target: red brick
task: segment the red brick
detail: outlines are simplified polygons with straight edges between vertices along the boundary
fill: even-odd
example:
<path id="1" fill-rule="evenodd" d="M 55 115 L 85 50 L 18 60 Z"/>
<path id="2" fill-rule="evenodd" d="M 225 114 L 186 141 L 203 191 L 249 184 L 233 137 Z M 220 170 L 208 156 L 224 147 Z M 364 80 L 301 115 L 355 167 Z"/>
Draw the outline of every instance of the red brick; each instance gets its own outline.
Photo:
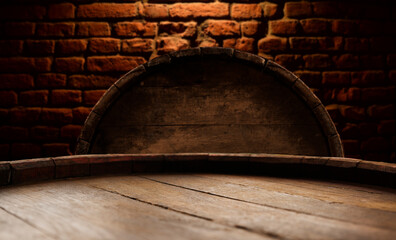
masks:
<path id="1" fill-rule="evenodd" d="M 66 37 L 73 36 L 74 34 L 74 30 L 75 26 L 74 23 L 39 23 L 37 26 L 37 35 L 45 37 Z"/>
<path id="2" fill-rule="evenodd" d="M 137 38 L 133 38 L 135 39 L 128 40 L 124 40 L 122 44 L 122 52 L 129 53 L 144 53 L 153 52 L 155 47 L 155 41 L 152 39 L 147 39 Z"/>
<path id="3" fill-rule="evenodd" d="M 72 122 L 73 118 L 72 110 L 71 109 L 61 108 L 43 108 L 42 111 L 41 116 L 41 120 L 43 124 L 60 125 L 69 124 Z"/>
<path id="4" fill-rule="evenodd" d="M 202 39 L 197 39 L 197 43 L 199 47 L 218 47 L 219 45 L 216 41 L 215 39 L 209 38 L 204 38 Z"/>
<path id="5" fill-rule="evenodd" d="M 120 41 L 119 39 L 109 38 L 93 38 L 95 39 L 91 39 L 89 43 L 89 51 L 92 53 L 118 53 L 120 50 Z"/>
<path id="6" fill-rule="evenodd" d="M 209 20 L 204 24 L 206 25 L 204 28 L 204 33 L 209 35 L 212 36 L 239 36 L 240 34 L 240 25 L 238 22 L 229 20 Z"/>
<path id="7" fill-rule="evenodd" d="M 338 6 L 337 2 L 312 2 L 313 14 L 318 17 L 334 17 L 338 16 L 339 12 Z"/>
<path id="8" fill-rule="evenodd" d="M 377 127 L 378 127 L 376 123 L 368 122 L 363 122 L 358 124 L 360 136 L 364 138 L 369 137 L 376 136 L 377 134 Z"/>
<path id="9" fill-rule="evenodd" d="M 323 85 L 334 86 L 349 86 L 351 82 L 351 77 L 349 72 L 323 72 L 323 76 L 322 83 Z"/>
<path id="10" fill-rule="evenodd" d="M 384 56 L 382 55 L 359 55 L 361 67 L 364 69 L 382 69 L 385 67 L 385 63 Z"/>
<path id="11" fill-rule="evenodd" d="M 43 144 L 43 156 L 46 157 L 53 157 L 70 155 L 72 154 L 69 148 L 69 144 L 65 143 L 50 143 L 46 144 Z"/>
<path id="12" fill-rule="evenodd" d="M 396 70 L 391 70 L 393 71 L 389 71 L 389 76 L 390 82 L 392 85 L 396 85 Z"/>
<path id="13" fill-rule="evenodd" d="M 52 105 L 61 106 L 71 106 L 79 104 L 82 102 L 82 96 L 81 91 L 77 90 L 53 90 L 51 94 L 51 103 Z"/>
<path id="14" fill-rule="evenodd" d="M 76 36 L 110 36 L 111 34 L 111 30 L 109 24 L 104 22 L 81 22 L 83 23 L 78 23 L 76 26 Z"/>
<path id="15" fill-rule="evenodd" d="M 370 21 L 359 20 L 357 23 L 357 32 L 362 35 L 379 35 L 385 32 L 386 26 L 384 22 Z"/>
<path id="16" fill-rule="evenodd" d="M 83 124 L 87 117 L 91 111 L 91 108 L 83 107 L 76 107 L 78 108 L 74 108 L 72 112 L 73 114 L 73 123 L 79 124 Z"/>
<path id="17" fill-rule="evenodd" d="M 36 55 L 44 54 L 48 55 L 49 54 L 53 54 L 54 52 L 55 46 L 55 42 L 52 40 L 27 40 L 25 49 L 28 54 L 34 54 L 32 55 L 38 54 Z"/>
<path id="18" fill-rule="evenodd" d="M 0 77 L 0 89 L 25 89 L 32 88 L 34 85 L 34 81 L 32 76 L 25 74 L 1 74 Z"/>
<path id="19" fill-rule="evenodd" d="M 64 74 L 60 74 L 49 73 L 45 74 L 40 74 L 37 76 L 36 83 L 37 87 L 42 88 L 51 88 L 64 87 L 66 84 L 66 75 Z"/>
<path id="20" fill-rule="evenodd" d="M 53 4 L 49 6 L 48 13 L 48 18 L 51 19 L 65 19 L 74 18 L 75 16 L 75 7 L 73 4 L 69 3 L 63 3 L 59 4 Z"/>
<path id="21" fill-rule="evenodd" d="M 388 142 L 385 138 L 381 137 L 374 137 L 362 142 L 361 146 L 361 150 L 364 152 L 371 151 L 385 151 L 390 149 L 390 142 Z"/>
<path id="22" fill-rule="evenodd" d="M 10 158 L 9 154 L 10 152 L 10 145 L 8 144 L 0 144 L 0 162 L 3 161 L 8 161 Z M 8 182 L 8 179 L 7 180 Z"/>
<path id="23" fill-rule="evenodd" d="M 60 134 L 62 138 L 69 139 L 77 139 L 81 132 L 82 126 L 78 125 L 66 125 L 61 128 Z"/>
<path id="24" fill-rule="evenodd" d="M 345 38 L 345 45 L 344 49 L 347 51 L 357 51 L 355 52 L 367 51 L 369 48 L 369 43 L 368 39 L 360 38 Z"/>
<path id="25" fill-rule="evenodd" d="M 305 67 L 309 69 L 324 69 L 330 67 L 330 60 L 328 55 L 326 54 L 313 54 L 311 55 L 305 55 L 303 58 L 305 62 Z"/>
<path id="26" fill-rule="evenodd" d="M 13 143 L 11 147 L 11 155 L 12 159 L 16 160 L 17 159 L 26 159 L 37 158 L 41 156 L 41 148 L 39 145 L 30 143 Z"/>
<path id="27" fill-rule="evenodd" d="M 72 57 L 68 58 L 59 58 L 55 59 L 55 68 L 57 72 L 73 72 L 71 73 L 81 72 L 85 69 L 84 68 L 85 59 L 80 57 Z"/>
<path id="28" fill-rule="evenodd" d="M 37 123 L 39 119 L 41 111 L 41 108 L 37 107 L 33 108 L 19 107 L 18 108 L 14 108 L 10 109 L 9 114 L 9 121 L 13 123 L 14 124 L 23 124 L 21 125 L 32 124 Z"/>
<path id="29" fill-rule="evenodd" d="M 359 60 L 358 56 L 350 54 L 345 54 L 338 56 L 334 56 L 333 59 L 334 62 L 336 67 L 339 69 L 346 69 L 357 68 L 359 65 Z"/>
<path id="30" fill-rule="evenodd" d="M 145 58 L 139 57 L 121 56 L 117 56 L 101 57 L 97 56 L 95 57 L 88 57 L 87 60 L 87 68 L 89 71 L 98 72 L 107 72 L 124 71 L 128 71 L 146 62 Z"/>
<path id="31" fill-rule="evenodd" d="M 297 33 L 298 23 L 298 21 L 296 20 L 276 20 L 274 21 L 269 21 L 269 33 L 277 35 L 293 35 Z"/>
<path id="32" fill-rule="evenodd" d="M 323 35 L 328 34 L 329 25 L 328 21 L 320 19 L 304 19 L 306 20 L 301 20 L 301 24 L 303 32 L 307 34 L 319 34 Z"/>
<path id="33" fill-rule="evenodd" d="M 159 53 L 164 53 L 186 49 L 189 47 L 189 41 L 185 39 L 173 37 L 163 37 L 158 40 L 157 41 L 157 49 Z"/>
<path id="34" fill-rule="evenodd" d="M 240 38 L 238 39 L 227 39 L 223 41 L 223 47 L 229 48 L 233 48 L 239 50 L 247 52 L 253 52 L 254 50 L 254 43 L 255 39 L 251 38 Z"/>
<path id="35" fill-rule="evenodd" d="M 15 57 L 13 58 L 0 58 L 0 71 L 5 72 L 15 72 L 19 73 L 24 72 L 43 72 L 50 71 L 51 66 L 51 62 L 52 63 L 50 58 L 33 58 L 19 57 Z"/>
<path id="36" fill-rule="evenodd" d="M 268 36 L 264 38 L 259 40 L 258 42 L 258 46 L 259 52 L 265 52 L 265 53 L 277 51 L 283 51 L 287 49 L 287 38 L 283 38 L 274 36 Z"/>
<path id="37" fill-rule="evenodd" d="M 347 155 L 354 154 L 358 154 L 360 153 L 360 149 L 359 142 L 358 140 L 342 140 L 342 142 L 345 154 L 349 154 Z"/>
<path id="38" fill-rule="evenodd" d="M 361 97 L 361 90 L 360 88 L 356 88 L 350 87 L 352 88 L 343 88 L 339 90 L 333 92 L 335 96 L 332 98 L 335 99 L 339 102 L 356 102 L 360 101 Z"/>
<path id="39" fill-rule="evenodd" d="M 157 23 L 153 23 L 147 22 L 148 23 L 140 22 L 121 22 L 114 25 L 114 30 L 116 35 L 119 36 L 133 37 L 140 36 L 151 37 L 156 35 L 157 29 Z"/>
<path id="40" fill-rule="evenodd" d="M 253 21 L 250 21 L 246 22 L 242 22 L 241 25 L 241 30 L 243 35 L 246 36 L 255 36 L 261 34 L 262 30 L 261 32 L 263 26 L 259 23 L 261 22 Z"/>
<path id="41" fill-rule="evenodd" d="M 362 91 L 362 98 L 361 96 L 363 102 L 372 103 L 379 103 L 394 102 L 395 100 L 395 90 L 391 88 L 383 87 L 374 87 L 372 88 L 363 88 Z"/>
<path id="42" fill-rule="evenodd" d="M 8 126 L 0 126 L 0 140 L 3 140 L 8 142 L 13 141 L 22 141 L 27 139 L 28 137 L 28 131 L 27 129 L 22 127 Z"/>
<path id="43" fill-rule="evenodd" d="M 18 103 L 17 94 L 13 91 L 0 91 L 0 107 L 10 107 L 14 106 Z"/>
<path id="44" fill-rule="evenodd" d="M 366 117 L 365 110 L 363 107 L 351 106 L 341 106 L 339 109 L 342 116 L 348 121 L 361 121 L 365 119 Z"/>
<path id="45" fill-rule="evenodd" d="M 172 35 L 184 38 L 185 37 L 187 38 L 195 36 L 197 31 L 197 23 L 195 22 L 174 22 L 164 21 L 159 23 L 159 32 L 162 33 L 164 32 Z"/>
<path id="46" fill-rule="evenodd" d="M 69 144 L 65 143 L 50 143 L 46 144 L 43 144 L 42 150 L 43 152 L 43 156 L 46 157 L 54 157 L 70 155 L 72 154 L 69 148 Z"/>
<path id="47" fill-rule="evenodd" d="M 262 14 L 262 8 L 257 4 L 238 4 L 236 3 L 232 5 L 231 10 L 231 17 L 237 19 L 244 19 L 261 18 Z"/>
<path id="48" fill-rule="evenodd" d="M 102 96 L 106 91 L 107 90 L 91 90 L 89 91 L 84 91 L 84 105 L 89 105 L 91 106 L 95 105 Z"/>
<path id="49" fill-rule="evenodd" d="M 35 27 L 36 27 L 35 23 L 27 22 L 19 22 L 17 23 L 5 23 L 4 28 L 4 34 L 5 36 L 14 37 L 29 37 L 34 35 L 35 31 Z"/>
<path id="50" fill-rule="evenodd" d="M 19 98 L 19 104 L 25 106 L 43 106 L 47 104 L 48 102 L 48 90 L 35 90 L 31 91 L 25 91 L 20 93 Z"/>
<path id="51" fill-rule="evenodd" d="M 117 79 L 117 78 L 110 76 L 89 75 L 88 76 L 84 75 L 73 75 L 69 77 L 68 86 L 73 88 L 80 89 L 87 89 L 92 88 L 90 89 L 101 88 L 109 88 Z"/>
<path id="52" fill-rule="evenodd" d="M 285 5 L 284 10 L 285 16 L 292 18 L 299 18 L 308 17 L 312 15 L 312 8 L 311 3 L 307 2 L 286 2 Z"/>
<path id="53" fill-rule="evenodd" d="M 3 125 L 7 123 L 8 122 L 9 110 L 7 109 L 0 109 L 0 125 Z"/>
<path id="54" fill-rule="evenodd" d="M 385 79 L 386 77 L 384 72 L 382 71 L 365 71 L 361 72 L 353 72 L 352 75 L 352 83 L 353 85 L 366 86 L 384 85 L 385 83 Z"/>
<path id="55" fill-rule="evenodd" d="M 395 44 L 396 43 L 395 38 L 387 37 L 374 37 L 370 39 L 370 49 L 377 52 L 388 52 L 393 51 L 396 49 Z"/>
<path id="56" fill-rule="evenodd" d="M 394 163 L 395 162 L 394 157 L 394 151 L 393 154 L 392 152 L 393 156 L 391 155 L 387 152 L 386 153 L 374 152 L 370 152 L 368 153 L 364 153 L 362 158 L 361 159 L 372 161 L 386 162 L 390 162 Z M 393 161 L 392 158 L 392 156 L 393 157 Z"/>
<path id="57" fill-rule="evenodd" d="M 321 50 L 329 51 L 342 50 L 343 44 L 343 38 L 341 37 L 319 37 L 318 39 L 317 37 L 318 45 L 318 49 Z"/>
<path id="58" fill-rule="evenodd" d="M 356 33 L 357 31 L 357 26 L 355 21 L 347 20 L 334 20 L 332 23 L 332 29 L 333 33 L 339 34 L 342 35 L 351 35 Z"/>
<path id="59" fill-rule="evenodd" d="M 19 20 L 35 20 L 42 19 L 45 17 L 46 13 L 46 9 L 44 6 L 32 5 L 20 5 L 18 4 L 14 5 L 10 5 L 8 6 L 3 4 L 3 5 L 0 9 L 0 19 L 5 19 L 12 20 L 10 19 Z"/>
<path id="60" fill-rule="evenodd" d="M 0 56 L 7 56 L 18 55 L 22 53 L 23 47 L 23 41 L 13 40 L 0 40 Z"/>
<path id="61" fill-rule="evenodd" d="M 302 67 L 303 64 L 301 55 L 285 54 L 280 54 L 275 57 L 275 62 L 286 68 L 290 70 L 294 70 Z"/>
<path id="62" fill-rule="evenodd" d="M 169 6 L 169 14 L 171 18 L 191 18 L 189 19 L 198 18 L 208 18 L 206 17 L 218 18 L 227 17 L 229 14 L 229 3 L 222 3 L 216 2 L 214 3 L 177 3 Z"/>
<path id="63" fill-rule="evenodd" d="M 82 18 L 120 18 L 135 17 L 138 15 L 137 10 L 137 6 L 132 3 L 123 4 L 109 3 L 94 3 L 92 4 L 79 5 L 77 12 L 77 17 Z"/>
<path id="64" fill-rule="evenodd" d="M 56 51 L 59 54 L 65 55 L 78 54 L 85 52 L 87 48 L 87 40 L 79 39 L 70 39 L 68 40 L 60 40 L 57 42 Z"/>
<path id="65" fill-rule="evenodd" d="M 382 135 L 389 136 L 395 135 L 396 131 L 396 122 L 393 118 L 393 120 L 385 120 L 381 121 L 379 125 L 378 126 L 378 133 Z"/>
<path id="66" fill-rule="evenodd" d="M 321 85 L 322 76 L 320 72 L 312 71 L 295 71 L 294 74 L 299 77 L 302 81 L 310 87 L 320 87 Z"/>
<path id="67" fill-rule="evenodd" d="M 267 2 L 263 2 L 265 3 L 260 4 L 263 10 L 263 17 L 270 19 L 272 19 L 278 17 L 280 12 L 279 5 L 274 3 Z"/>
<path id="68" fill-rule="evenodd" d="M 168 16 L 168 10 L 167 5 L 163 4 L 146 4 L 148 3 L 141 4 L 140 2 L 139 7 L 139 14 L 144 17 L 147 18 L 152 19 L 167 18 Z"/>
<path id="69" fill-rule="evenodd" d="M 395 113 L 395 106 L 392 104 L 388 104 L 390 105 L 373 105 L 369 107 L 368 106 L 367 112 L 370 117 L 374 119 L 383 120 L 387 120 L 394 119 Z"/>
<path id="70" fill-rule="evenodd" d="M 30 136 L 33 140 L 44 141 L 51 141 L 56 140 L 59 136 L 59 128 L 55 127 L 43 126 L 35 126 L 30 129 Z"/>
<path id="71" fill-rule="evenodd" d="M 290 48 L 294 50 L 313 50 L 318 48 L 318 42 L 317 38 L 311 37 L 290 37 Z"/>
<path id="72" fill-rule="evenodd" d="M 346 123 L 344 127 L 342 129 L 340 133 L 342 139 L 359 139 L 360 137 L 360 130 L 357 124 L 355 123 Z M 343 141 L 344 143 L 344 140 Z"/>
<path id="73" fill-rule="evenodd" d="M 396 54 L 391 54 L 387 55 L 387 65 L 392 68 L 396 68 Z"/>

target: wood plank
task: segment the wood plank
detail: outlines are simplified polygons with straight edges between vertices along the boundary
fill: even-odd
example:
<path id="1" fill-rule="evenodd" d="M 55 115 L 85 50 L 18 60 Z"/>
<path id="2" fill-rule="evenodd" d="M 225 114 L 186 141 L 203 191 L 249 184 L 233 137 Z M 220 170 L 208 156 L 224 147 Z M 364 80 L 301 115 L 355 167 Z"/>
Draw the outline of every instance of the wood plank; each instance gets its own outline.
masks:
<path id="1" fill-rule="evenodd" d="M 145 175 L 144 177 L 153 180 L 186 188 L 197 190 L 208 193 L 225 197 L 276 208 L 304 213 L 312 215 L 354 223 L 360 225 L 365 225 L 393 230 L 396 229 L 396 212 L 390 212 L 382 210 L 364 208 L 360 207 L 315 199 L 303 196 L 290 194 L 262 188 L 255 186 L 266 180 L 265 178 L 257 179 L 255 184 L 248 185 L 241 185 L 238 181 L 237 177 L 233 180 L 233 176 L 228 176 L 226 181 L 217 175 L 215 179 L 203 176 L 185 175 L 178 175 Z"/>
<path id="2" fill-rule="evenodd" d="M 385 191 L 380 191 L 380 187 L 363 188 L 348 184 L 333 183 L 317 180 L 292 179 L 260 176 L 239 176 L 203 174 L 202 176 L 238 184 L 245 186 L 252 186 L 268 190 L 295 195 L 303 196 L 319 200 L 336 203 L 359 206 L 360 207 L 396 212 L 396 194 L 393 189 L 388 189 Z"/>
<path id="3" fill-rule="evenodd" d="M 80 184 L 81 180 L 77 179 L 8 188 L 1 189 L 0 200 L 0 208 L 4 208 L 28 222 L 34 223 L 36 227 L 60 239 L 196 239 L 273 239 L 270 237 L 253 233 L 247 230 L 224 226 L 220 224 L 180 212 L 170 210 L 160 205 L 156 206 L 132 199 L 121 195 Z M 0 218 L 6 222 L 7 229 L 0 231 L 0 236 L 8 236 L 0 239 L 26 239 L 19 238 L 18 231 L 23 235 L 31 233 L 29 228 L 23 228 L 23 224 L 11 219 Z M 89 179 L 94 182 L 101 179 Z M 109 181 L 114 181 L 114 178 L 109 178 Z"/>
<path id="4" fill-rule="evenodd" d="M 21 239 L 25 240 L 36 239 L 56 239 L 53 237 L 51 237 L 44 232 L 25 222 L 16 216 L 6 211 L 0 207 L 0 239 L 8 240 L 9 239 L 16 239 L 20 240 Z"/>
<path id="5" fill-rule="evenodd" d="M 242 153 L 270 153 L 324 156 L 328 156 L 327 140 L 321 135 L 315 134 L 320 130 L 318 126 L 306 125 L 196 125 L 174 126 L 134 126 L 125 125 L 121 126 L 102 127 L 97 136 L 93 142 L 91 153 L 170 153 L 197 152 L 226 152 L 231 153 L 235 152 Z M 276 141 L 274 141 L 274 136 L 276 136 Z M 316 145 L 311 143 L 316 141 Z"/>
<path id="6" fill-rule="evenodd" d="M 178 211 L 187 212 L 193 215 L 211 219 L 216 222 L 232 226 L 238 226 L 259 233 L 263 233 L 280 238 L 299 239 L 318 239 L 324 237 L 330 239 L 392 239 L 396 232 L 388 230 L 354 224 L 336 220 L 295 212 L 243 202 L 168 185 L 135 176 L 121 176 L 123 177 L 105 178 L 93 180 L 88 179 L 84 181 L 86 184 L 111 191 L 114 191 L 124 195 L 164 206 Z"/>

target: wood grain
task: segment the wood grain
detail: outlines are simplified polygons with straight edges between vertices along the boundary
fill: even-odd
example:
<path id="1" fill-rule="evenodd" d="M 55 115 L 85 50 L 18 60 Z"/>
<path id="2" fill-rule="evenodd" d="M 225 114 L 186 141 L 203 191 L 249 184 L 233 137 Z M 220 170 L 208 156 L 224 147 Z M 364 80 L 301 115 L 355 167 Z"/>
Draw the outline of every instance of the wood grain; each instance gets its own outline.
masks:
<path id="1" fill-rule="evenodd" d="M 20 228 L 24 224 L 16 222 L 12 219 L 5 219 L 0 213 L 0 218 L 5 220 L 11 229 L 6 229 L 6 233 L 0 233 L 10 239 L 21 239 L 13 232 L 20 230 L 27 234 L 42 231 L 56 239 L 273 239 L 270 237 L 261 235 L 240 229 L 226 226 L 194 216 L 188 213 L 167 210 L 164 205 L 155 205 L 136 200 L 119 194 L 94 188 L 80 184 L 81 180 L 66 181 L 16 187 L 2 190 L 0 194 L 0 207 L 6 209 L 32 225 L 35 229 Z"/>
<path id="2" fill-rule="evenodd" d="M 294 179 L 267 177 L 251 176 L 203 175 L 210 178 L 238 184 L 246 186 L 251 186 L 284 193 L 303 196 L 319 200 L 356 206 L 396 212 L 396 191 L 393 189 L 376 187 L 370 186 L 334 183 L 327 181 L 314 180 Z M 259 181 L 263 179 L 266 181 Z"/>
<path id="3" fill-rule="evenodd" d="M 268 177 L 257 177 L 255 182 L 248 185 L 241 184 L 239 176 L 226 176 L 224 177 L 216 175 L 202 175 L 198 176 L 192 175 L 145 175 L 146 178 L 164 183 L 200 191 L 207 193 L 256 204 L 318 216 L 349 222 L 361 225 L 365 225 L 392 230 L 396 229 L 396 222 L 393 221 L 396 219 L 396 212 L 368 208 L 329 200 L 319 199 L 294 194 L 289 192 L 290 186 L 284 187 L 282 192 L 276 191 L 279 189 L 273 188 L 263 188 L 261 183 L 266 181 Z M 361 196 L 355 196 L 356 200 L 362 199 L 366 195 L 361 193 Z M 312 191 L 306 190 L 307 195 Z M 392 196 L 396 198 L 396 193 Z"/>
<path id="4" fill-rule="evenodd" d="M 316 239 L 325 237 L 331 239 L 392 239 L 396 233 L 392 230 L 368 226 L 363 226 L 358 224 L 321 217 L 308 214 L 284 210 L 267 206 L 238 201 L 232 199 L 182 188 L 161 183 L 142 178 L 130 176 L 132 177 L 122 177 L 115 179 L 98 179 L 94 181 L 85 181 L 89 185 L 115 192 L 155 204 L 166 206 L 167 208 L 189 213 L 198 216 L 210 219 L 216 222 L 230 226 L 240 226 L 254 232 L 274 236 L 281 238 L 300 239 Z"/>

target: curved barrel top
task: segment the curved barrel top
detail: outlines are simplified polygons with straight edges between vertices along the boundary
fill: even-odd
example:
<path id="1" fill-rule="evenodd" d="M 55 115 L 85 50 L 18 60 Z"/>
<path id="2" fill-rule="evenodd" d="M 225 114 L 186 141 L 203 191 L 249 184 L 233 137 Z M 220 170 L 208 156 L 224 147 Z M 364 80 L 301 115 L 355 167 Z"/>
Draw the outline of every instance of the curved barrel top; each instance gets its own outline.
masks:
<path id="1" fill-rule="evenodd" d="M 95 106 L 86 121 L 79 139 L 76 154 L 97 153 L 171 153 L 196 152 L 260 153 L 288 154 L 343 157 L 343 150 L 339 136 L 333 123 L 321 102 L 298 77 L 274 62 L 252 54 L 224 48 L 194 48 L 168 54 L 154 59 L 132 70 L 117 81 L 109 89 Z"/>

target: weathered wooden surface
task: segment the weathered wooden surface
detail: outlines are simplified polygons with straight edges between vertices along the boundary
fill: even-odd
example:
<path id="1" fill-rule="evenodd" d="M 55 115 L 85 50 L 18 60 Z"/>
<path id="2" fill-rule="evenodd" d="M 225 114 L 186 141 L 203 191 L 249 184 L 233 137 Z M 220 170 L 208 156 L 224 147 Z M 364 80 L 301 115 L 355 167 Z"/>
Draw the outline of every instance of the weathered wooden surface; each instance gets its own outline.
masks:
<path id="1" fill-rule="evenodd" d="M 323 106 L 303 82 L 291 73 L 272 62 L 253 55 L 228 49 L 216 48 L 187 50 L 155 59 L 127 74 L 112 86 L 94 108 L 84 125 L 76 153 L 163 153 L 194 152 L 273 153 L 321 156 L 343 156 L 342 147 L 334 125 Z"/>
<path id="2" fill-rule="evenodd" d="M 0 239 L 164 239 L 393 239 L 396 234 L 396 191 L 391 189 L 344 183 L 285 178 L 210 174 L 176 174 L 146 175 L 115 176 L 62 180 L 31 185 L 4 187 L 0 189 Z"/>

